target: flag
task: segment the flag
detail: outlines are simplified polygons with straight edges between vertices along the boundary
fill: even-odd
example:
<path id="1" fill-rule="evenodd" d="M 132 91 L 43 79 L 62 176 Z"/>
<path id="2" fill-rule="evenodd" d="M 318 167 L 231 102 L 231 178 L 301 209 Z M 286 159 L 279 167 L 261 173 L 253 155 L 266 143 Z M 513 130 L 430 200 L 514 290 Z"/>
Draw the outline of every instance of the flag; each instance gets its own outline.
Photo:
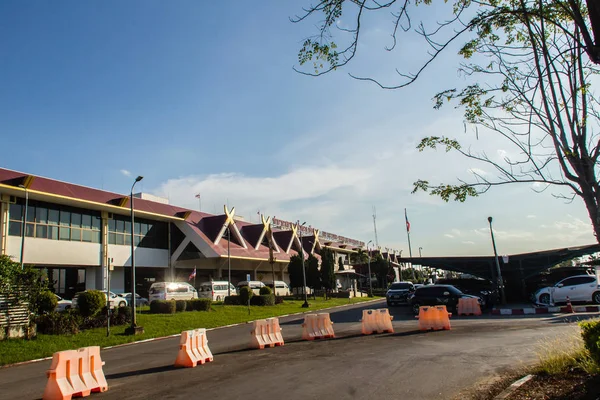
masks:
<path id="1" fill-rule="evenodd" d="M 195 267 L 193 271 L 190 275 L 188 280 L 191 280 L 195 278 L 196 276 L 196 269 Z"/>
<path id="2" fill-rule="evenodd" d="M 195 197 L 195 198 L 199 198 L 198 199 L 202 196 L 200 194 L 196 194 Z"/>
<path id="3" fill-rule="evenodd" d="M 410 232 L 410 223 L 408 219 L 406 210 L 405 208 L 405 212 L 406 228 L 407 232 Z"/>

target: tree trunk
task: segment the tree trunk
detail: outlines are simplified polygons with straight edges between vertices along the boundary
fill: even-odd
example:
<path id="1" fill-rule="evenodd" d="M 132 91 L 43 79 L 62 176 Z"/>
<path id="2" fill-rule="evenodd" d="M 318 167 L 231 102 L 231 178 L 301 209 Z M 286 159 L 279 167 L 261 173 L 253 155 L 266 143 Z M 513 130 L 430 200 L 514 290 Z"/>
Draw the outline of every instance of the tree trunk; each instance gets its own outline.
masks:
<path id="1" fill-rule="evenodd" d="M 596 0 L 586 0 L 588 11 L 589 17 L 594 38 L 594 48 L 589 51 L 595 55 L 593 62 L 600 63 L 600 3 Z"/>

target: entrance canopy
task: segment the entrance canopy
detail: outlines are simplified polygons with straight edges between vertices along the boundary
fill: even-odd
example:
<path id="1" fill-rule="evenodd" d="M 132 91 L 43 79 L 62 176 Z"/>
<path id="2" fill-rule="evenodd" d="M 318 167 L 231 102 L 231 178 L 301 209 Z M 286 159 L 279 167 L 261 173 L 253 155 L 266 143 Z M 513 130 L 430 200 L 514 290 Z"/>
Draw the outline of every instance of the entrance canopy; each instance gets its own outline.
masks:
<path id="1" fill-rule="evenodd" d="M 499 262 L 502 274 L 510 276 L 517 273 L 520 278 L 524 279 L 548 269 L 553 266 L 559 263 L 573 258 L 600 252 L 600 244 L 593 244 L 590 245 L 549 250 L 537 252 L 509 255 L 507 263 L 504 256 L 498 255 Z M 496 275 L 495 268 L 495 257 L 493 256 L 475 256 L 404 258 L 398 258 L 399 263 L 410 263 L 417 265 L 469 274 L 486 279 L 495 279 Z"/>

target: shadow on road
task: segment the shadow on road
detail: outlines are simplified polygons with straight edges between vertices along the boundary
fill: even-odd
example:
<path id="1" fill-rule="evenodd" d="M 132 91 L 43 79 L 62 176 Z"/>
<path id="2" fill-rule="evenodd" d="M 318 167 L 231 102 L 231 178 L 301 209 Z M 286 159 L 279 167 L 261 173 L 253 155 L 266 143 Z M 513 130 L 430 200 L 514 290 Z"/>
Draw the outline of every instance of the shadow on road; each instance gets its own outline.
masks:
<path id="1" fill-rule="evenodd" d="M 549 319 L 548 318 L 548 322 L 553 324 L 562 323 L 570 323 L 583 321 L 593 319 L 599 318 L 599 314 L 566 314 L 564 315 L 556 316 Z"/>
<path id="2" fill-rule="evenodd" d="M 105 375 L 106 379 L 118 379 L 132 376 L 145 375 L 159 373 L 177 369 L 177 368 L 172 365 L 163 366 L 150 368 L 139 370 L 125 372 Z"/>

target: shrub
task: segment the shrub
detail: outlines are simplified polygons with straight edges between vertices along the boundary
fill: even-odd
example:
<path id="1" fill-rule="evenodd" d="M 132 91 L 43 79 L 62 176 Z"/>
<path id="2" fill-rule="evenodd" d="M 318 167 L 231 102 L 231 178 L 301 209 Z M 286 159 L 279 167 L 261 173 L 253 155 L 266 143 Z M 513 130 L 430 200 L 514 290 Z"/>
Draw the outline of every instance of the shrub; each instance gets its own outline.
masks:
<path id="1" fill-rule="evenodd" d="M 130 323 L 132 318 L 132 311 L 131 307 L 119 307 L 116 311 L 111 314 L 110 324 L 115 326 L 120 325 L 124 325 Z"/>
<path id="2" fill-rule="evenodd" d="M 239 296 L 226 296 L 224 300 L 224 305 L 240 305 L 239 298 Z"/>
<path id="3" fill-rule="evenodd" d="M 176 312 L 181 312 L 185 311 L 187 307 L 187 303 L 186 300 L 177 300 L 175 301 L 176 305 Z"/>
<path id="4" fill-rule="evenodd" d="M 272 289 L 270 287 L 266 286 L 262 287 L 261 286 L 259 293 L 261 295 L 269 295 L 273 293 Z"/>
<path id="5" fill-rule="evenodd" d="M 174 314 L 176 311 L 176 301 L 172 300 L 168 301 L 160 300 L 155 300 L 150 303 L 150 312 L 157 314 Z"/>
<path id="6" fill-rule="evenodd" d="M 99 313 L 106 304 L 106 297 L 104 293 L 98 290 L 89 290 L 79 294 L 77 300 L 77 306 L 81 315 L 84 317 L 88 317 L 93 316 Z"/>
<path id="7" fill-rule="evenodd" d="M 37 294 L 32 300 L 33 303 L 32 306 L 34 313 L 39 315 L 53 312 L 57 306 L 58 302 L 55 294 L 49 290 L 44 290 Z"/>
<path id="8" fill-rule="evenodd" d="M 211 309 L 212 301 L 211 299 L 201 298 L 203 299 L 193 299 L 188 301 L 187 306 L 187 310 L 190 311 L 194 310 L 195 311 L 208 311 Z"/>
<path id="9" fill-rule="evenodd" d="M 35 320 L 38 333 L 57 335 L 75 334 L 79 332 L 79 328 L 82 322 L 81 317 L 73 310 L 69 310 L 63 313 L 54 312 L 54 311 L 47 314 L 38 316 Z"/>
<path id="10" fill-rule="evenodd" d="M 582 337 L 584 341 L 585 346 L 589 352 L 592 358 L 599 367 L 600 365 L 600 320 L 594 320 L 596 321 L 580 322 L 581 332 Z"/>
<path id="11" fill-rule="evenodd" d="M 249 286 L 244 286 L 239 289 L 239 301 L 240 305 L 244 305 L 248 304 L 249 300 L 253 297 L 254 293 L 253 292 Z"/>
<path id="12" fill-rule="evenodd" d="M 282 296 L 275 296 L 275 302 L 276 306 L 278 304 L 282 304 L 284 301 L 284 297 Z"/>
<path id="13" fill-rule="evenodd" d="M 265 295 L 253 296 L 250 300 L 250 304 L 256 306 L 273 306 L 275 303 L 275 296 L 271 294 L 267 294 L 269 295 Z"/>

